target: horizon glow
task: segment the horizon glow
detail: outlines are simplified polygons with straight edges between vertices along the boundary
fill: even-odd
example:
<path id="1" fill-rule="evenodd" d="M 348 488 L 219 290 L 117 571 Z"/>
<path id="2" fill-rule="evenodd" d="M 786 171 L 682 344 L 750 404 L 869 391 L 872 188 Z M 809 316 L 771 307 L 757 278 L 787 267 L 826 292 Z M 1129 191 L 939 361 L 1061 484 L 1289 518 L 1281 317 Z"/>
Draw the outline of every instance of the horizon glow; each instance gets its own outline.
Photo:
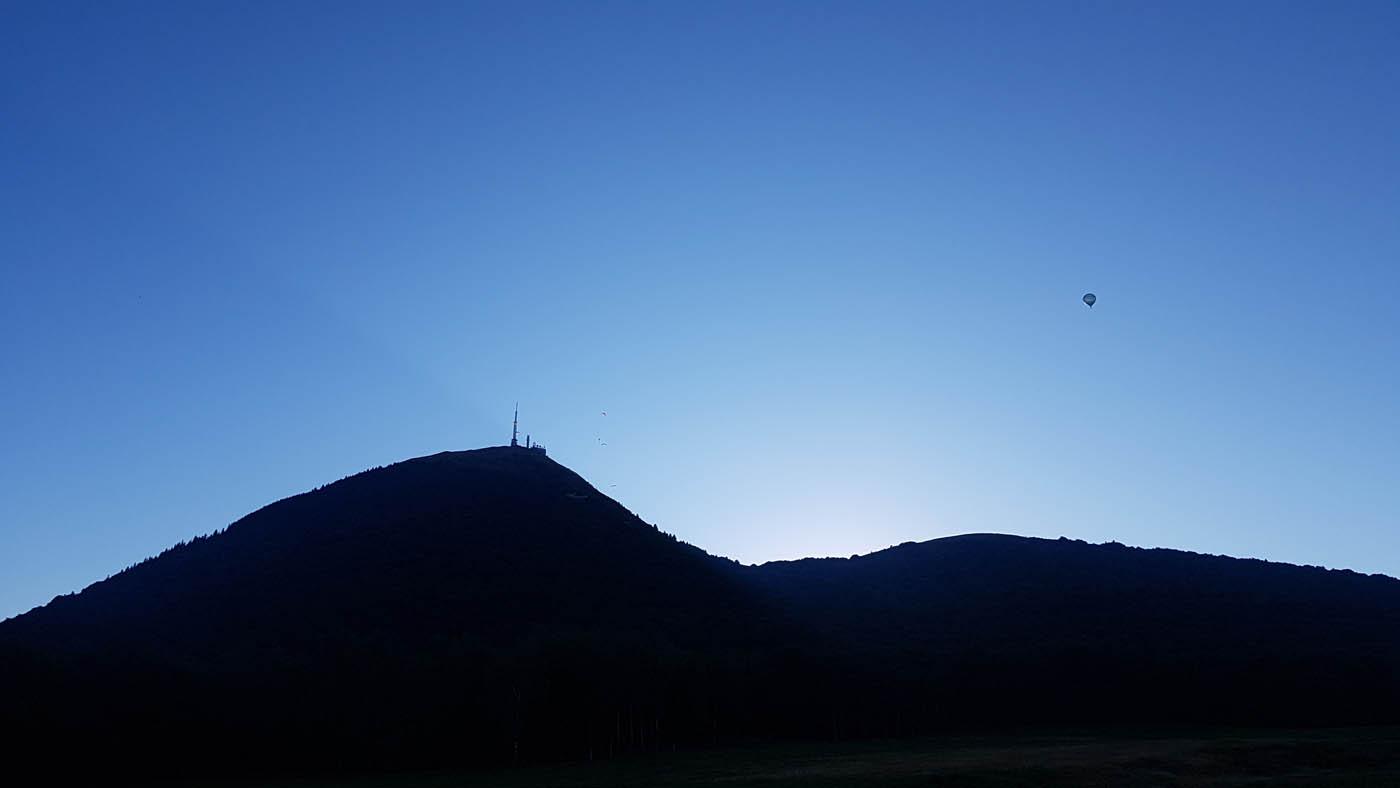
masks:
<path id="1" fill-rule="evenodd" d="M 523 433 L 647 521 L 710 552 L 744 561 L 860 553 L 965 532 L 998 532 L 1172 548 L 1400 575 L 1400 309 L 1400 105 L 1400 7 L 1382 2 L 1053 6 L 1016 3 L 413 4 L 388 10 L 324 4 L 22 4 L 8 4 L 0 31 L 0 174 L 4 439 L 0 452 L 0 618 L 17 614 L 278 500 L 370 467 L 442 451 L 506 444 L 517 399 Z"/>

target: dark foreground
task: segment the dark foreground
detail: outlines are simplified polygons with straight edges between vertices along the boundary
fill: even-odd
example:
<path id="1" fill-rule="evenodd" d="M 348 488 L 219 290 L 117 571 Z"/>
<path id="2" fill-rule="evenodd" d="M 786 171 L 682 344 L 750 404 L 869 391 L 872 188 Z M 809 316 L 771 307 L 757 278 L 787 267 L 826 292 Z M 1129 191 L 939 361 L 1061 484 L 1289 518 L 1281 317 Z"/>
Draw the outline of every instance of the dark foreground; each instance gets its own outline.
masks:
<path id="1" fill-rule="evenodd" d="M 452 786 L 500 786 L 504 788 L 596 788 L 668 786 L 722 786 L 726 788 L 814 786 L 1149 786 L 1400 786 L 1400 727 L 1295 731 L 1243 730 L 1156 732 L 1135 734 L 1092 732 L 937 738 L 878 742 L 738 748 L 696 753 L 671 753 L 606 763 L 590 763 L 467 774 L 438 773 L 331 779 L 260 780 L 200 783 L 201 788 L 448 788 Z"/>

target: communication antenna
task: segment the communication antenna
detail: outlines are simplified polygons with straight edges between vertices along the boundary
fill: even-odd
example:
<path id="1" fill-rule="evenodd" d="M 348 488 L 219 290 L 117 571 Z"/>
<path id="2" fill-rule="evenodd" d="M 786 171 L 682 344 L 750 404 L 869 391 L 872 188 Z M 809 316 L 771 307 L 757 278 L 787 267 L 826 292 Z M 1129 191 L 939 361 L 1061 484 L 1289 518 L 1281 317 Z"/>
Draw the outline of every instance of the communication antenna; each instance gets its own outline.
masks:
<path id="1" fill-rule="evenodd" d="M 515 410 L 513 420 L 512 437 L 510 445 L 512 447 L 518 447 L 518 401 L 515 406 Z"/>

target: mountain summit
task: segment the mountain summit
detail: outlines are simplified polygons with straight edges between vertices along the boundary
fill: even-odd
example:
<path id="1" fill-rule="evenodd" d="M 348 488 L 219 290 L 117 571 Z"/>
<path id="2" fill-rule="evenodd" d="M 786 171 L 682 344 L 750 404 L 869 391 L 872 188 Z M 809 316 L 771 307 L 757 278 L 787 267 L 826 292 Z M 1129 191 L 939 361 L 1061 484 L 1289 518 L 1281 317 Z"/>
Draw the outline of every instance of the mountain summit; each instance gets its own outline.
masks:
<path id="1" fill-rule="evenodd" d="M 87 588 L 0 624 L 0 689 L 7 699 L 1 735 L 36 754 L 81 743 L 112 763 L 220 764 L 228 771 L 274 765 L 359 766 L 586 758 L 752 737 L 887 736 L 971 726 L 1074 722 L 1352 723 L 1394 721 L 1400 698 L 1400 580 L 1182 552 L 983 534 L 906 544 L 865 556 L 740 566 L 663 534 L 539 451 L 502 447 L 433 455 L 374 469 L 262 508 L 217 533 L 185 543 Z"/>
<path id="2" fill-rule="evenodd" d="M 752 594 L 734 577 L 730 564 L 663 534 L 542 453 L 518 446 L 435 454 L 364 472 L 264 507 L 215 534 L 181 544 L 116 575 L 3 623 L 0 635 L 76 654 L 126 654 L 133 659 L 204 672 L 247 671 L 253 664 L 329 657 L 342 650 L 363 648 L 367 635 L 411 649 L 433 649 L 455 641 L 503 643 L 569 631 L 597 634 L 615 627 L 682 644 L 746 642 L 765 630 L 724 612 L 751 601 Z"/>

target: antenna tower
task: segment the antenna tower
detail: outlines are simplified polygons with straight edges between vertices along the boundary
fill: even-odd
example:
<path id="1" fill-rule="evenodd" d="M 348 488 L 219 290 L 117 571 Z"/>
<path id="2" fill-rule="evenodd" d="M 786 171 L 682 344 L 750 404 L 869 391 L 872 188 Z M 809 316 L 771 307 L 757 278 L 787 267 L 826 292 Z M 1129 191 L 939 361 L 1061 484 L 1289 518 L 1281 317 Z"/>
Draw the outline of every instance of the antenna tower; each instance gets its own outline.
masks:
<path id="1" fill-rule="evenodd" d="M 515 407 L 515 411 L 513 419 L 512 437 L 510 445 L 512 447 L 518 447 L 518 401 Z"/>

